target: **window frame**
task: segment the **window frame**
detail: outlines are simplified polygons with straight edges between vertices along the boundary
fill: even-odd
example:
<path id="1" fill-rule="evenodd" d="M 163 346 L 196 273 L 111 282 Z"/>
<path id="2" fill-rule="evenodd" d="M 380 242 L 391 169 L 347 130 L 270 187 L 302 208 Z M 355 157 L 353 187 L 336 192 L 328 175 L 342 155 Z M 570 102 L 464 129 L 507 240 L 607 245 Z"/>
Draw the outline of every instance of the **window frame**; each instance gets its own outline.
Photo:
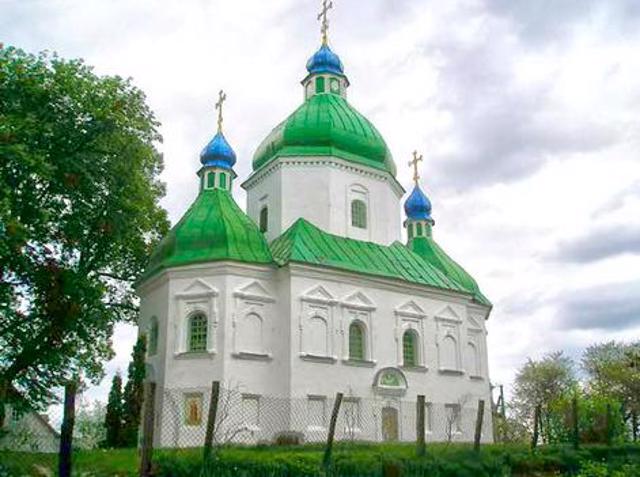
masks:
<path id="1" fill-rule="evenodd" d="M 363 199 L 359 198 L 355 198 L 351 200 L 350 208 L 351 216 L 351 226 L 359 229 L 366 230 L 368 227 L 368 217 L 367 204 Z"/>
<path id="2" fill-rule="evenodd" d="M 266 233 L 268 232 L 269 212 L 268 208 L 269 209 L 267 205 L 265 205 L 260 209 L 259 216 L 259 229 L 261 233 Z"/>
<path id="3" fill-rule="evenodd" d="M 187 353 L 200 353 L 207 352 L 208 348 L 208 336 L 209 332 L 208 327 L 208 317 L 204 312 L 199 311 L 189 315 L 187 322 Z M 194 345 L 194 320 L 202 318 L 203 322 L 200 326 L 202 329 L 198 331 L 202 336 L 198 338 L 202 341 L 201 345 L 196 348 Z"/>
<path id="4" fill-rule="evenodd" d="M 359 320 L 354 320 L 349 324 L 348 335 L 348 359 L 354 361 L 367 361 L 366 327 L 364 323 Z M 359 333 L 359 344 L 355 343 L 360 348 L 359 351 L 360 356 L 356 356 L 354 352 L 354 342 L 355 337 L 352 332 L 357 329 Z"/>
<path id="5" fill-rule="evenodd" d="M 421 364 L 420 360 L 419 347 L 419 336 L 418 332 L 414 329 L 410 328 L 405 330 L 402 335 L 402 363 L 403 367 L 417 367 Z M 407 337 L 410 337 L 411 350 L 412 358 L 411 362 L 407 362 L 407 346 L 409 342 L 407 341 Z"/>

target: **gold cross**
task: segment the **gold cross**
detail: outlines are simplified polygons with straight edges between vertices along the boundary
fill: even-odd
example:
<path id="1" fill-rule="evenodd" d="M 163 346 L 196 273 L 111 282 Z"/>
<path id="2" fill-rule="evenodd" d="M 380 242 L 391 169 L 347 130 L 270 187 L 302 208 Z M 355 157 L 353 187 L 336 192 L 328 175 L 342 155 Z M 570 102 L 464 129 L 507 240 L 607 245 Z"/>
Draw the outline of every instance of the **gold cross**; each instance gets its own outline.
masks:
<path id="1" fill-rule="evenodd" d="M 328 37 L 327 35 L 328 31 L 329 23 L 327 16 L 329 10 L 333 8 L 333 2 L 330 0 L 323 0 L 322 5 L 322 11 L 317 15 L 317 20 L 321 21 L 322 27 L 321 25 L 322 41 L 323 45 L 327 45 L 328 41 Z"/>
<path id="2" fill-rule="evenodd" d="M 409 161 L 409 166 L 413 166 L 414 170 L 414 174 L 413 179 L 416 185 L 417 185 L 420 178 L 418 171 L 418 163 L 422 161 L 424 156 L 420 155 L 419 157 L 417 151 L 413 151 L 413 160 Z"/>
<path id="3" fill-rule="evenodd" d="M 224 101 L 227 99 L 226 94 L 222 91 L 224 90 L 220 90 L 219 93 L 219 98 L 216 104 L 215 105 L 215 109 L 219 110 L 218 111 L 218 131 L 221 132 L 222 128 L 223 117 L 222 113 L 222 109 Z"/>

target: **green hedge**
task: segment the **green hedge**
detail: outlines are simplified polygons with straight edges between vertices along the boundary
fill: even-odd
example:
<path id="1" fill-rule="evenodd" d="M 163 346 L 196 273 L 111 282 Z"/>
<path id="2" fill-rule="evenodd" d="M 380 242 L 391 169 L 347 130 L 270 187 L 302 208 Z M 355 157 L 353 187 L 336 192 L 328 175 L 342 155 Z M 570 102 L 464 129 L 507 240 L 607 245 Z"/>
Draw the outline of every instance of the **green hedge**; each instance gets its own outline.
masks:
<path id="1" fill-rule="evenodd" d="M 624 475 L 637 470 L 640 477 L 640 446 L 618 446 L 610 448 L 602 446 L 589 446 L 574 450 L 568 447 L 545 447 L 532 452 L 524 446 L 489 445 L 483 447 L 480 453 L 475 453 L 469 446 L 436 444 L 428 447 L 427 455 L 423 458 L 415 458 L 413 445 L 364 445 L 338 446 L 335 451 L 332 467 L 327 473 L 321 472 L 322 448 L 315 446 L 304 446 L 293 448 L 243 448 L 235 447 L 223 448 L 216 453 L 207 470 L 203 471 L 200 450 L 165 452 L 156 456 L 155 467 L 159 477 L 214 476 L 227 477 L 370 477 L 397 476 L 460 477 L 556 475 L 578 475 L 585 463 L 595 463 L 606 466 L 609 472 L 625 468 Z"/>

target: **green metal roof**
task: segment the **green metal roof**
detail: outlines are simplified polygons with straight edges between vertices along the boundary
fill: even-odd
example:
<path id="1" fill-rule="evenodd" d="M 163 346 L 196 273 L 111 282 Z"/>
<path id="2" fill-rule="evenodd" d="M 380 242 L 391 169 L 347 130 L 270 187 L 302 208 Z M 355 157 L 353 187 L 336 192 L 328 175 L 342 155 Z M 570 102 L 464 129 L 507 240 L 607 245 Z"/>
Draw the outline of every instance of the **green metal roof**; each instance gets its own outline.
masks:
<path id="1" fill-rule="evenodd" d="M 468 293 L 465 288 L 417 255 L 404 245 L 398 242 L 388 246 L 336 236 L 323 231 L 304 219 L 298 219 L 285 233 L 273 241 L 270 246 L 273 257 L 278 265 L 284 266 L 291 262 L 298 262 L 335 268 L 348 271 L 404 281 L 448 290 Z"/>
<path id="2" fill-rule="evenodd" d="M 253 263 L 273 263 L 267 243 L 257 226 L 237 205 L 228 191 L 217 189 L 212 190 L 202 190 L 194 202 L 181 219 L 161 242 L 152 255 L 143 279 L 162 269 L 201 262 L 228 260 Z"/>
<path id="3" fill-rule="evenodd" d="M 475 300 L 484 305 L 492 306 L 490 301 L 482 294 L 476 281 L 461 266 L 445 253 L 443 249 L 430 237 L 416 237 L 409 241 L 408 247 L 414 252 L 424 259 L 427 264 L 437 267 L 441 272 L 461 285 L 468 291 L 473 294 Z"/>
<path id="4" fill-rule="evenodd" d="M 383 138 L 373 124 L 351 106 L 345 99 L 338 95 L 329 93 L 313 95 L 285 120 L 276 127 L 259 146 L 253 158 L 253 169 L 256 170 L 278 157 L 285 156 L 334 156 L 350 162 L 386 171 L 395 176 L 396 168 L 389 150 Z"/>

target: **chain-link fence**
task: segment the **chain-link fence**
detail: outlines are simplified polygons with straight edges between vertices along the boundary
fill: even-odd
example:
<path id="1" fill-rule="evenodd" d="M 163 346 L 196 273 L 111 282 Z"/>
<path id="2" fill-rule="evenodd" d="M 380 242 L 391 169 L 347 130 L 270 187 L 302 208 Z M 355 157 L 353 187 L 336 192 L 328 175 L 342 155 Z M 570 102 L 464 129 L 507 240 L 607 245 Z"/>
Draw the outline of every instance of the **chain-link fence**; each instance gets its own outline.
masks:
<path id="1" fill-rule="evenodd" d="M 212 439 L 214 445 L 229 444 L 255 445 L 260 444 L 326 443 L 332 413 L 334 409 L 335 396 L 310 395 L 302 397 L 281 397 L 245 393 L 238 389 L 220 388 L 216 418 Z M 337 416 L 335 431 L 335 441 L 374 442 L 415 441 L 417 421 L 417 396 L 386 396 L 378 398 L 361 398 L 347 394 L 343 397 Z M 156 403 L 154 440 L 156 447 L 169 448 L 199 447 L 204 445 L 207 428 L 208 411 L 211 403 L 211 388 L 175 388 L 163 390 L 157 398 Z M 467 396 L 454 402 L 448 403 L 425 401 L 425 441 L 473 442 L 477 416 L 478 398 Z M 485 406 L 481 441 L 492 441 L 490 406 Z"/>

